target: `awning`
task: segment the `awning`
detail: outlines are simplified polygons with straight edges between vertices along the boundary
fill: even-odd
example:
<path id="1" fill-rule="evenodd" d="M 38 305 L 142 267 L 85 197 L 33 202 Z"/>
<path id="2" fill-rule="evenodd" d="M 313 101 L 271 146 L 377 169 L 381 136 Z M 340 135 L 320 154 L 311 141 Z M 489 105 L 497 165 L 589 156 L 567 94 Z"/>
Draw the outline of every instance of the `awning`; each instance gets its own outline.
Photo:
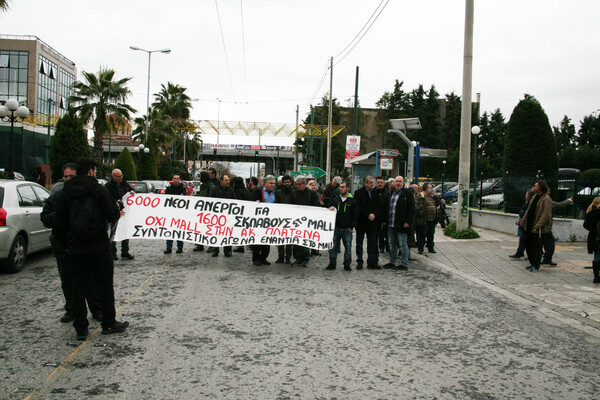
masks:
<path id="1" fill-rule="evenodd" d="M 375 151 L 357 157 L 351 160 L 350 163 L 350 164 L 361 163 L 359 162 L 365 161 L 369 159 L 377 157 L 376 156 L 376 151 Z"/>

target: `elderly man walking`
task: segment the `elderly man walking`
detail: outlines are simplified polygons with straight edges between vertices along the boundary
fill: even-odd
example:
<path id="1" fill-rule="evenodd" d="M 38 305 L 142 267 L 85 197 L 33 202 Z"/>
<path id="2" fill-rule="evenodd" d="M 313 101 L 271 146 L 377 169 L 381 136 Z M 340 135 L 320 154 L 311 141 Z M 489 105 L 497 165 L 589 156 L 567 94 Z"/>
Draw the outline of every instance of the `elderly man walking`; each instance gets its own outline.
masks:
<path id="1" fill-rule="evenodd" d="M 250 200 L 266 203 L 276 203 L 275 183 L 276 181 L 274 176 L 268 175 L 265 179 L 264 185 L 261 190 L 252 192 Z M 255 266 L 268 265 L 272 264 L 267 259 L 270 252 L 270 245 L 261 245 L 257 244 L 252 246 L 253 250 L 252 261 Z"/>
<path id="2" fill-rule="evenodd" d="M 129 192 L 133 193 L 133 189 L 129 183 L 124 179 L 122 171 L 119 169 L 113 169 L 111 175 L 111 179 L 105 186 L 113 200 L 119 204 L 119 209 L 123 209 L 122 199 L 125 194 Z M 118 221 L 110 224 L 110 239 L 111 241 L 110 250 L 113 260 L 118 260 L 117 253 L 117 246 L 114 238 L 118 223 Z M 129 252 L 129 240 L 127 239 L 121 241 L 121 258 L 131 260 L 135 258 Z"/>
<path id="3" fill-rule="evenodd" d="M 384 204 L 385 219 L 388 229 L 388 239 L 390 247 L 390 262 L 383 266 L 384 269 L 408 270 L 409 253 L 408 240 L 408 233 L 414 221 L 415 209 L 415 198 L 412 190 L 404 187 L 404 180 L 402 176 L 398 176 L 395 180 L 395 189 L 392 191 L 388 201 Z M 402 257 L 400 266 L 395 265 L 398 250 L 397 245 L 400 244 Z"/>

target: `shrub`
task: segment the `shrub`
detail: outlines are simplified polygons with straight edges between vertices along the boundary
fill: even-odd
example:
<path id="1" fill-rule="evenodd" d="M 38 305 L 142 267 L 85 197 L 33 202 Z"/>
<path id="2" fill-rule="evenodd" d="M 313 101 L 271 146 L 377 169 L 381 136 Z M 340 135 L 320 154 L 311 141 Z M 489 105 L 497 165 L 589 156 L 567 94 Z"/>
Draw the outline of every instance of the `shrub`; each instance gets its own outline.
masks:
<path id="1" fill-rule="evenodd" d="M 62 168 L 66 163 L 75 162 L 81 157 L 90 157 L 90 148 L 87 140 L 87 136 L 82 122 L 73 112 L 69 112 L 59 119 L 56 125 L 56 130 L 51 142 L 49 157 L 49 161 L 52 173 L 52 180 L 56 181 L 62 178 Z"/>
<path id="2" fill-rule="evenodd" d="M 444 235 L 457 239 L 470 239 L 479 238 L 480 236 L 476 231 L 469 227 L 463 230 L 459 231 L 456 230 L 456 222 L 451 222 L 444 230 Z"/>
<path id="3" fill-rule="evenodd" d="M 133 181 L 137 180 L 137 176 L 133 158 L 126 146 L 121 153 L 120 153 L 115 162 L 114 167 L 120 169 L 123 174 L 123 179 L 129 181 Z"/>

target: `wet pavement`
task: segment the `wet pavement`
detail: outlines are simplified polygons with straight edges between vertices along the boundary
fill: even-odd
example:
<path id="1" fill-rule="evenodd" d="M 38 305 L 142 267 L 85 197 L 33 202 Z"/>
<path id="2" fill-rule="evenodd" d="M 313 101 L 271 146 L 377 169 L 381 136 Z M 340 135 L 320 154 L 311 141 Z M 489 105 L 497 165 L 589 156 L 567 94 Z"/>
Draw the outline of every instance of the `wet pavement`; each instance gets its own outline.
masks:
<path id="1" fill-rule="evenodd" d="M 312 258 L 308 269 L 286 265 L 252 266 L 250 253 L 214 258 L 205 253 L 193 253 L 187 243 L 182 254 L 162 255 L 164 243 L 155 241 L 131 241 L 131 251 L 137 259 L 115 263 L 115 291 L 119 319 L 131 322 L 125 334 L 100 335 L 97 322 L 91 320 L 91 337 L 84 343 L 76 342 L 74 328 L 58 321 L 62 313 L 62 296 L 52 254 L 34 255 L 20 274 L 0 275 L 0 361 L 0 399 L 166 399 L 222 398 L 227 399 L 359 399 L 420 398 L 427 399 L 550 398 L 595 399 L 600 388 L 596 370 L 600 360 L 598 329 L 580 321 L 566 309 L 561 312 L 529 304 L 540 302 L 536 294 L 514 288 L 556 286 L 592 287 L 590 273 L 563 272 L 567 265 L 529 277 L 500 280 L 503 275 L 478 268 L 482 261 L 469 262 L 479 256 L 493 264 L 492 256 L 479 254 L 476 248 L 490 248 L 501 259 L 510 239 L 453 244 L 438 235 L 438 253 L 428 257 L 415 255 L 409 271 L 366 270 L 347 272 L 342 270 L 324 271 L 329 259 L 325 253 Z M 522 261 L 509 261 L 520 275 L 526 264 Z M 270 261 L 276 259 L 276 249 L 272 247 Z M 452 252 L 467 255 L 462 262 Z M 557 252 L 557 260 L 567 259 Z"/>

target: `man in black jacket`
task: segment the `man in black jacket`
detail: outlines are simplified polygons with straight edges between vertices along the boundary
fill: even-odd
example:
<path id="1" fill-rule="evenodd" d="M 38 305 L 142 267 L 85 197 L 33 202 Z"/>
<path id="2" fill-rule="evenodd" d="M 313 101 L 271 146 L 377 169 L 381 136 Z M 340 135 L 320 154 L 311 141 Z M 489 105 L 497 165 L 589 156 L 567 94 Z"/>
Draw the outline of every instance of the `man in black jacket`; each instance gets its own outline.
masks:
<path id="1" fill-rule="evenodd" d="M 343 262 L 345 271 L 351 271 L 351 267 L 352 229 L 357 225 L 359 213 L 357 202 L 349 192 L 349 183 L 346 181 L 342 181 L 339 186 L 340 191 L 340 195 L 332 198 L 329 203 L 329 209 L 337 212 L 335 226 L 333 243 L 335 248 L 329 250 L 329 264 L 325 270 L 333 270 L 336 268 L 337 254 L 340 249 L 340 239 L 344 243 L 344 260 Z"/>
<path id="2" fill-rule="evenodd" d="M 173 177 L 172 182 L 165 190 L 165 194 L 176 195 L 187 195 L 187 190 L 183 184 L 181 184 L 180 174 L 174 174 Z M 173 240 L 166 240 L 166 249 L 163 254 L 168 254 L 172 253 Z M 183 241 L 177 240 L 177 248 L 176 253 L 181 254 L 183 251 Z"/>
<path id="3" fill-rule="evenodd" d="M 57 234 L 66 240 L 66 245 L 73 267 L 73 304 L 75 316 L 74 326 L 76 330 L 78 340 L 85 340 L 89 334 L 85 296 L 85 289 L 92 282 L 96 283 L 102 309 L 102 334 L 109 334 L 124 331 L 129 323 L 115 321 L 116 313 L 114 303 L 113 274 L 113 261 L 109 252 L 110 243 L 107 231 L 107 222 L 116 222 L 120 216 L 119 207 L 110 197 L 109 192 L 95 179 L 96 169 L 96 162 L 88 158 L 81 158 L 77 163 L 77 175 L 66 183 L 56 209 L 55 220 Z"/>
<path id="4" fill-rule="evenodd" d="M 276 181 L 274 176 L 269 175 L 264 179 L 264 184 L 261 190 L 252 192 L 252 196 L 251 200 L 264 203 L 276 203 L 275 183 Z M 252 261 L 255 266 L 268 265 L 272 265 L 267 259 L 270 252 L 270 245 L 262 245 L 256 244 L 252 246 L 253 252 Z"/>
<path id="5" fill-rule="evenodd" d="M 363 187 L 355 191 L 354 196 L 358 204 L 360 214 L 356 230 L 356 245 L 357 267 L 359 271 L 363 266 L 363 241 L 366 233 L 367 238 L 367 269 L 382 269 L 378 264 L 379 257 L 377 237 L 381 224 L 382 205 L 380 196 L 374 188 L 374 180 L 372 176 L 365 177 Z"/>
<path id="6" fill-rule="evenodd" d="M 105 186 L 114 201 L 118 203 L 121 209 L 123 208 L 122 203 L 122 199 L 125 194 L 129 192 L 133 193 L 133 189 L 123 177 L 123 172 L 119 169 L 113 169 L 111 176 L 111 180 L 105 184 Z M 114 237 L 118 223 L 118 222 L 110 224 L 111 255 L 114 261 L 118 259 L 116 242 L 114 241 Z M 121 258 L 132 260 L 135 258 L 129 252 L 129 240 L 126 239 L 121 242 Z"/>
<path id="7" fill-rule="evenodd" d="M 383 214 L 382 212 L 378 221 L 378 246 L 381 253 L 385 252 L 389 247 L 387 244 L 387 229 L 384 227 L 382 227 L 383 219 Z M 376 185 L 376 191 L 380 198 L 380 202 L 382 206 L 386 201 L 389 195 L 389 190 L 385 186 L 386 182 L 384 177 L 378 176 L 375 183 Z"/>
<path id="8" fill-rule="evenodd" d="M 402 176 L 398 176 L 395 180 L 395 188 L 386 202 L 384 206 L 384 220 L 388 228 L 388 240 L 390 248 L 390 262 L 383 267 L 387 269 L 407 270 L 409 258 L 408 235 L 410 229 L 414 222 L 415 208 L 415 202 L 414 193 L 412 189 L 404 187 L 404 180 Z M 395 265 L 398 249 L 398 242 L 401 246 L 402 260 L 399 266 Z"/>
<path id="9" fill-rule="evenodd" d="M 73 305 L 73 290 L 72 265 L 65 247 L 66 239 L 57 237 L 55 225 L 56 206 L 64 188 L 64 184 L 61 184 L 59 189 L 53 192 L 44 204 L 43 210 L 40 215 L 41 220 L 45 227 L 52 228 L 52 232 L 50 240 L 56 260 L 63 293 L 65 300 L 65 314 L 61 317 L 60 321 L 65 323 L 73 321 L 75 317 Z M 98 321 L 102 321 L 102 311 L 95 284 L 92 281 L 90 287 L 86 288 L 85 295 L 92 317 Z M 67 182 L 72 178 L 76 176 L 77 165 L 74 163 L 69 163 L 63 166 L 63 182 Z"/>
<path id="10" fill-rule="evenodd" d="M 289 175 L 284 175 L 282 179 L 282 184 L 280 188 L 276 191 L 276 203 L 285 204 L 293 204 L 294 200 L 294 190 L 292 187 L 292 177 Z M 277 245 L 278 251 L 278 258 L 275 263 L 281 264 L 284 263 L 289 264 L 291 259 L 292 253 L 293 245 Z"/>
<path id="11" fill-rule="evenodd" d="M 226 175 L 222 175 L 219 186 L 216 186 L 213 190 L 211 197 L 215 198 L 230 199 L 236 199 L 235 192 L 230 186 L 230 178 Z M 231 257 L 232 253 L 232 246 L 224 246 L 224 253 L 225 257 Z M 213 252 L 212 256 L 217 257 L 219 253 L 219 247 L 216 247 Z"/>
<path id="12" fill-rule="evenodd" d="M 306 178 L 301 175 L 295 179 L 296 189 L 294 195 L 293 204 L 318 207 L 320 205 L 317 193 L 306 188 Z M 295 261 L 290 265 L 297 266 L 307 267 L 308 263 L 310 260 L 310 250 L 306 247 L 294 245 L 293 250 Z"/>

